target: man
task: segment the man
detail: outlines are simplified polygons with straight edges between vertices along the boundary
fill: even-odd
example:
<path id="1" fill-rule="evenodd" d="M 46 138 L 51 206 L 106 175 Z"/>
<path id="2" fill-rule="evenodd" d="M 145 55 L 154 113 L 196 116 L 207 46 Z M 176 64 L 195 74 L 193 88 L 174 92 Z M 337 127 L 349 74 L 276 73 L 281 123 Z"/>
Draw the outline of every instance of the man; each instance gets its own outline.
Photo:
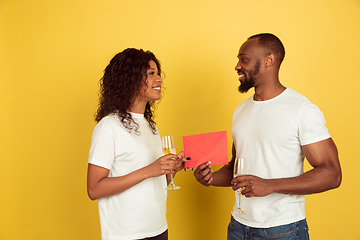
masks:
<path id="1" fill-rule="evenodd" d="M 222 167 L 218 172 L 213 172 L 208 163 L 200 165 L 194 173 L 197 181 L 206 186 L 231 186 L 235 190 L 242 189 L 241 208 L 246 214 L 239 214 L 234 211 L 228 229 L 228 240 L 237 239 L 308 239 L 307 226 L 304 207 L 306 194 L 312 194 L 322 192 L 339 187 L 341 180 L 341 170 L 336 146 L 331 138 L 325 125 L 324 116 L 318 108 L 302 95 L 282 85 L 278 78 L 279 69 L 285 54 L 283 44 L 275 35 L 266 33 L 252 36 L 241 46 L 238 55 L 239 60 L 235 68 L 238 73 L 240 83 L 239 92 L 246 92 L 254 86 L 255 91 L 254 95 L 240 104 L 234 112 L 232 132 L 233 140 L 233 155 L 229 165 Z M 234 158 L 244 158 L 244 175 L 233 178 Z M 303 164 L 304 156 L 313 168 L 309 171 L 303 173 Z M 239 202 L 238 197 L 234 206 L 235 211 Z"/>

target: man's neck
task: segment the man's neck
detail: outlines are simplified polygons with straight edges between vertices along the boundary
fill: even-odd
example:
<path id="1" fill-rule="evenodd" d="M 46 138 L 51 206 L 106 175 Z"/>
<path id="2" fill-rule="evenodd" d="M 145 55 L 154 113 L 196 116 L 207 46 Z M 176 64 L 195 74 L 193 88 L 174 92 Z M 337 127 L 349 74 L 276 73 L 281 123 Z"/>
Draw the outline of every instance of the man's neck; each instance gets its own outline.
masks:
<path id="1" fill-rule="evenodd" d="M 256 87 L 255 89 L 254 100 L 257 101 L 264 101 L 269 100 L 281 94 L 286 88 L 279 82 L 278 82 L 274 84 L 269 84 L 266 86 Z"/>

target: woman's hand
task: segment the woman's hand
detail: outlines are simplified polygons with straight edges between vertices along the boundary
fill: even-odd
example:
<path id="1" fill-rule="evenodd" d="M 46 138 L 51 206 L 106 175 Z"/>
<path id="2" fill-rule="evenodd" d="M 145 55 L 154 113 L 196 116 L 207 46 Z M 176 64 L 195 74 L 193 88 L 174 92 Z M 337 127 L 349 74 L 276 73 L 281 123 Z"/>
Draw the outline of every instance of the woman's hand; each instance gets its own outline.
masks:
<path id="1" fill-rule="evenodd" d="M 183 151 L 182 151 L 178 153 L 177 156 L 175 164 L 175 169 L 174 167 L 175 173 L 182 170 L 183 168 L 184 170 L 184 163 L 189 160 L 191 159 L 189 158 L 185 158 L 185 155 Z"/>
<path id="2" fill-rule="evenodd" d="M 172 167 L 174 171 L 171 172 L 171 174 L 167 174 L 167 183 L 168 185 L 171 181 L 171 176 L 174 177 L 177 172 L 182 170 L 183 168 L 184 170 L 184 162 L 188 161 L 190 159 L 185 158 L 185 155 L 183 151 L 182 151 L 177 154 L 175 159 L 173 159 L 174 161 L 174 163 Z"/>
<path id="3" fill-rule="evenodd" d="M 149 175 L 149 177 L 157 177 L 166 174 L 174 174 L 175 167 L 177 163 L 177 155 L 173 154 L 168 154 L 159 158 L 155 161 L 149 165 L 147 166 Z"/>

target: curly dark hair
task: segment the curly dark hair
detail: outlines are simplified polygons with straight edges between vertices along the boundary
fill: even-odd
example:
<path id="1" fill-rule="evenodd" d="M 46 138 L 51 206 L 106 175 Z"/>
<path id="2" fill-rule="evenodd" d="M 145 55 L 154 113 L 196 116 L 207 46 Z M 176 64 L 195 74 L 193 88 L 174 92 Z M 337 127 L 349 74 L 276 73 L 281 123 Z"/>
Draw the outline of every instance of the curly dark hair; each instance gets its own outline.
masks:
<path id="1" fill-rule="evenodd" d="M 110 114 L 116 114 L 123 125 L 129 132 L 133 131 L 137 134 L 140 134 L 139 130 L 139 126 L 134 120 L 128 111 L 132 106 L 136 98 L 140 92 L 144 82 L 147 84 L 146 72 L 150 67 L 149 63 L 152 59 L 156 63 L 158 70 L 160 76 L 161 72 L 161 65 L 159 61 L 152 52 L 133 48 L 128 48 L 123 51 L 115 55 L 111 60 L 108 66 L 105 68 L 103 77 L 100 80 L 100 88 L 98 109 L 95 115 L 95 121 L 98 122 L 104 117 Z M 153 134 L 158 133 L 155 126 L 154 115 L 155 105 L 156 101 L 151 101 L 146 104 L 144 115 L 152 130 Z"/>

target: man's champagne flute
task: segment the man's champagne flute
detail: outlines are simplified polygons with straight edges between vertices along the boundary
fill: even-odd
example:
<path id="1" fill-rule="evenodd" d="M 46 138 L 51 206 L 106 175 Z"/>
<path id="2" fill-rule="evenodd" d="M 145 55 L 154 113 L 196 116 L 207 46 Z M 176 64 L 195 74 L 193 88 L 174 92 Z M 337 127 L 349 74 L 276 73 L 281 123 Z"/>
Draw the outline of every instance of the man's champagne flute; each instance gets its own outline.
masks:
<path id="1" fill-rule="evenodd" d="M 176 154 L 175 143 L 174 144 L 174 139 L 172 135 L 168 136 L 163 136 L 162 139 L 162 146 L 163 154 L 166 155 L 172 153 L 172 154 Z M 167 188 L 165 189 L 170 190 L 175 190 L 180 188 L 180 187 L 175 185 L 173 181 L 173 175 L 171 174 L 170 173 L 171 177 L 171 182 Z"/>
<path id="2" fill-rule="evenodd" d="M 244 159 L 242 158 L 235 158 L 234 166 L 233 175 L 234 178 L 241 175 L 242 174 L 244 174 Z M 233 213 L 240 214 L 244 214 L 246 213 L 242 210 L 240 205 L 241 201 L 241 192 L 243 189 L 244 188 L 240 188 L 236 190 L 238 194 L 239 198 L 238 207 L 237 205 L 237 210 L 233 211 L 231 212 Z"/>

